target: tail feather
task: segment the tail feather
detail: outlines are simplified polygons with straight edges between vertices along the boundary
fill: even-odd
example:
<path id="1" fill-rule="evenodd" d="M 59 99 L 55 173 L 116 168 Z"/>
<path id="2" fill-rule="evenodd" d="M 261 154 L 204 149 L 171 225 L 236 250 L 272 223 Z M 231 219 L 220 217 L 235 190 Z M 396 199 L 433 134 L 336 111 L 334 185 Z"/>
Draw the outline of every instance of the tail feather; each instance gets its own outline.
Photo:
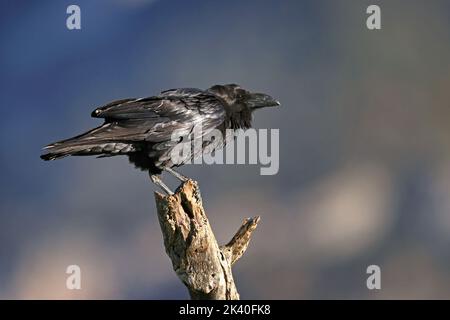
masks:
<path id="1" fill-rule="evenodd" d="M 123 154 L 136 151 L 137 145 L 128 139 L 129 131 L 120 126 L 110 123 L 105 123 L 101 126 L 90 130 L 77 136 L 50 144 L 44 148 L 45 153 L 40 156 L 42 160 L 53 160 L 69 156 L 98 155 L 106 155 L 104 156 Z"/>
<path id="2" fill-rule="evenodd" d="M 52 160 L 53 160 L 61 158 L 72 155 L 81 155 L 81 153 L 85 152 L 89 152 L 89 150 L 91 150 L 93 146 L 90 147 L 86 145 L 86 146 L 81 145 L 75 146 L 71 146 L 70 144 L 66 144 L 62 143 L 64 144 L 56 144 L 50 145 L 44 148 L 47 151 L 39 157 L 45 161 Z"/>
<path id="3" fill-rule="evenodd" d="M 74 140 L 71 139 L 59 142 L 49 145 L 44 148 L 46 152 L 39 157 L 46 161 L 59 159 L 64 157 L 71 156 L 99 155 L 104 156 L 112 156 L 136 151 L 135 145 L 127 143 L 110 141 L 86 141 L 74 139 Z"/>

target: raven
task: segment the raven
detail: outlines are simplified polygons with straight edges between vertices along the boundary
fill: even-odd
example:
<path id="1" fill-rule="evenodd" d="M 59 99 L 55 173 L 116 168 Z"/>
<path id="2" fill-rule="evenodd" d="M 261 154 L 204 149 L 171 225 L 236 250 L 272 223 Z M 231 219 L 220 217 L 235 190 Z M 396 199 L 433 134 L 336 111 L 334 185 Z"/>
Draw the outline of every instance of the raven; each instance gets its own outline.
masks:
<path id="1" fill-rule="evenodd" d="M 127 155 L 135 167 L 149 172 L 151 180 L 168 194 L 172 194 L 171 190 L 164 184 L 159 175 L 165 170 L 180 180 L 185 182 L 187 178 L 173 169 L 183 163 L 175 163 L 171 158 L 171 152 L 181 141 L 185 136 L 189 136 L 196 125 L 200 125 L 202 129 L 202 135 L 217 129 L 224 133 L 226 129 L 246 129 L 251 127 L 252 112 L 257 109 L 265 107 L 280 106 L 279 102 L 267 94 L 259 93 L 252 93 L 235 84 L 215 85 L 206 90 L 191 88 L 170 89 L 162 92 L 158 95 L 144 98 L 133 98 L 118 100 L 96 109 L 92 112 L 91 116 L 97 118 L 104 118 L 104 123 L 100 126 L 75 137 L 53 143 L 44 148 L 47 152 L 40 156 L 45 160 L 53 160 L 71 155 L 75 156 L 96 155 L 100 157 L 106 157 L 118 155 Z M 224 142 L 208 148 L 209 152 L 222 146 Z M 174 141 L 172 133 L 176 131 L 181 138 Z M 202 144 L 203 153 L 206 146 Z"/>

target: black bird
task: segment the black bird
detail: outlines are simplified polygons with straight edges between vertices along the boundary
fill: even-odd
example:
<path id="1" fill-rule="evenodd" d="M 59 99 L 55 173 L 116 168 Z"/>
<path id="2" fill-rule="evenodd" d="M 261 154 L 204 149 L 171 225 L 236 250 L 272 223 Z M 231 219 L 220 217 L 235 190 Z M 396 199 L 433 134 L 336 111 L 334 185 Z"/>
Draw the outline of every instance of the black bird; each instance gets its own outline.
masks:
<path id="1" fill-rule="evenodd" d="M 46 153 L 40 156 L 45 160 L 53 160 L 71 155 L 75 156 L 96 155 L 103 157 L 119 155 L 127 155 L 130 162 L 140 169 L 148 171 L 152 181 L 166 192 L 172 194 L 170 190 L 162 181 L 159 176 L 164 169 L 182 181 L 188 179 L 171 168 L 187 162 L 175 163 L 171 158 L 171 152 L 185 137 L 190 136 L 196 125 L 201 125 L 203 135 L 215 129 L 225 132 L 226 129 L 246 129 L 251 127 L 252 112 L 256 109 L 280 105 L 280 103 L 268 95 L 260 93 L 252 93 L 235 84 L 226 85 L 215 85 L 206 90 L 190 88 L 173 89 L 164 91 L 158 95 L 145 98 L 132 98 L 115 101 L 94 110 L 91 115 L 96 118 L 104 118 L 105 122 L 101 126 L 69 139 L 56 142 L 45 147 Z M 175 130 L 181 138 L 174 141 L 172 135 Z M 210 147 L 208 153 L 224 144 L 223 143 Z M 203 153 L 207 145 L 202 145 Z"/>

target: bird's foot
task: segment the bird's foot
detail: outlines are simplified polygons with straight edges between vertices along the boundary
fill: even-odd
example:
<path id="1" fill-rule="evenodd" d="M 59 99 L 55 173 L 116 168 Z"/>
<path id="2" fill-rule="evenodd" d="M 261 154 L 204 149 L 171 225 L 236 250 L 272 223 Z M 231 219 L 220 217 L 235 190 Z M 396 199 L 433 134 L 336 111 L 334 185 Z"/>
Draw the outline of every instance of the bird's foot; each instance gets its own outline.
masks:
<path id="1" fill-rule="evenodd" d="M 165 193 L 169 195 L 173 195 L 174 194 L 170 189 L 161 179 L 159 175 L 154 174 L 150 174 L 150 178 L 153 183 L 161 188 Z"/>
<path id="2" fill-rule="evenodd" d="M 168 167 L 164 169 L 164 170 L 171 174 L 176 178 L 182 182 L 186 182 L 190 179 L 189 178 L 185 176 L 171 168 Z"/>

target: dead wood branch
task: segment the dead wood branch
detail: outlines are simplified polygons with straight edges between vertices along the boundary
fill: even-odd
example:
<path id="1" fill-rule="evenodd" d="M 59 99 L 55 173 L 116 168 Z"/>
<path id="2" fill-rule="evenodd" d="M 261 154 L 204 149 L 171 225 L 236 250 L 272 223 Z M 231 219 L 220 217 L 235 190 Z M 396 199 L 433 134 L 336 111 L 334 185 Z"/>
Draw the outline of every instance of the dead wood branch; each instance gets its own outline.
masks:
<path id="1" fill-rule="evenodd" d="M 203 207 L 199 188 L 197 182 L 190 180 L 181 185 L 173 196 L 164 196 L 156 191 L 155 196 L 158 217 L 163 235 L 165 249 L 172 262 L 173 268 L 180 279 L 187 287 L 192 299 L 218 299 L 235 300 L 240 298 L 234 282 L 231 267 L 244 253 L 248 246 L 251 236 L 259 221 L 259 217 L 245 219 L 242 225 L 229 243 L 223 246 L 219 246 L 214 235 Z"/>

